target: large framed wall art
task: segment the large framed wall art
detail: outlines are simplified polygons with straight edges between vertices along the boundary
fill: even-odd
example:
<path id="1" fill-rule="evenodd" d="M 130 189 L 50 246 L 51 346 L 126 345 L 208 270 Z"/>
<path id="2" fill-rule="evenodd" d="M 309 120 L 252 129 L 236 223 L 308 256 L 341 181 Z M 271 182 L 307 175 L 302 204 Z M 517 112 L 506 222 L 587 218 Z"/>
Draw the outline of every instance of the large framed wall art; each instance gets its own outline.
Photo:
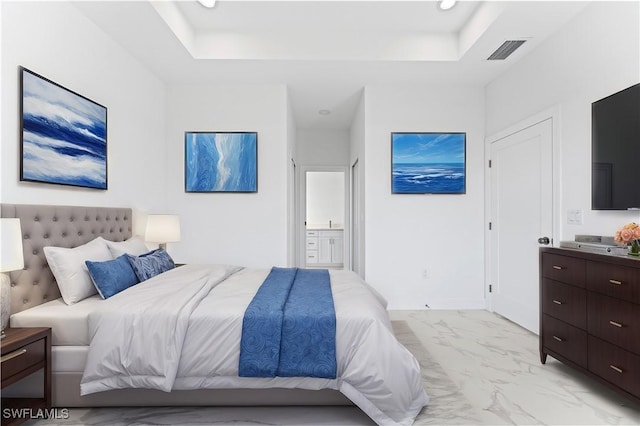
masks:
<path id="1" fill-rule="evenodd" d="M 107 108 L 85 97 L 25 68 L 21 67 L 21 167 L 20 180 L 91 188 L 107 190 Z"/>
<path id="2" fill-rule="evenodd" d="M 185 192 L 233 192 L 244 193 L 257 192 L 257 132 L 185 132 Z"/>
<path id="3" fill-rule="evenodd" d="M 439 133 L 431 132 L 419 133 L 395 132 L 391 134 L 392 182 L 392 193 L 397 194 L 466 194 L 466 133 L 459 132 L 453 133 Z"/>

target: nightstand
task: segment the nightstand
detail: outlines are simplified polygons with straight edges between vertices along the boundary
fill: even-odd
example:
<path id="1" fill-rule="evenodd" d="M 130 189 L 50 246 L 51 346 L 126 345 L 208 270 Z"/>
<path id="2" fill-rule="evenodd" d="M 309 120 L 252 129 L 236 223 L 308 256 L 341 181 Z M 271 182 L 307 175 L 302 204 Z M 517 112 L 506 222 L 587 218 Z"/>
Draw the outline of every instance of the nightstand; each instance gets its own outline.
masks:
<path id="1" fill-rule="evenodd" d="M 44 368 L 43 398 L 2 398 L 1 425 L 16 425 L 28 420 L 28 414 L 23 414 L 19 418 L 5 417 L 6 409 L 31 409 L 35 416 L 39 409 L 51 410 L 51 328 L 39 327 L 31 328 L 5 328 L 6 337 L 1 340 L 1 388 L 8 386 Z M 28 412 L 28 410 L 23 410 L 22 413 Z"/>

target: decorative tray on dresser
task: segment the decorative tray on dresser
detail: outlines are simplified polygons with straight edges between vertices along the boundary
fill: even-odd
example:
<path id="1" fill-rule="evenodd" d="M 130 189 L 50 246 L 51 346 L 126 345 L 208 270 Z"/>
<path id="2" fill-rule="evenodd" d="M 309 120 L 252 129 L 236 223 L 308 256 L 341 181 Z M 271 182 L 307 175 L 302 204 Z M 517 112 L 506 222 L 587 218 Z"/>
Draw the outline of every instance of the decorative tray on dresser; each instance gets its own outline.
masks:
<path id="1" fill-rule="evenodd" d="M 540 357 L 543 365 L 548 355 L 589 375 L 625 395 L 635 402 L 640 404 L 640 259 L 630 256 L 617 256 L 591 253 L 572 249 L 544 247 L 540 249 Z"/>

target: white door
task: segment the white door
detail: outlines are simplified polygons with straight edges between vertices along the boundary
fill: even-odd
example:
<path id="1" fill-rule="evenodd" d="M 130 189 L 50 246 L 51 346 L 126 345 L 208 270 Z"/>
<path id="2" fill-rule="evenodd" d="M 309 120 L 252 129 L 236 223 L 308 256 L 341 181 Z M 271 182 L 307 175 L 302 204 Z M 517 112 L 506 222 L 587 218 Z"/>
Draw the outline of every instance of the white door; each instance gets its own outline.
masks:
<path id="1" fill-rule="evenodd" d="M 491 279 L 490 283 L 492 287 L 491 300 L 492 307 L 495 312 L 536 333 L 539 331 L 539 256 L 540 238 L 546 237 L 551 240 L 553 233 L 553 176 L 553 146 L 552 119 L 547 119 L 496 141 L 491 144 Z"/>

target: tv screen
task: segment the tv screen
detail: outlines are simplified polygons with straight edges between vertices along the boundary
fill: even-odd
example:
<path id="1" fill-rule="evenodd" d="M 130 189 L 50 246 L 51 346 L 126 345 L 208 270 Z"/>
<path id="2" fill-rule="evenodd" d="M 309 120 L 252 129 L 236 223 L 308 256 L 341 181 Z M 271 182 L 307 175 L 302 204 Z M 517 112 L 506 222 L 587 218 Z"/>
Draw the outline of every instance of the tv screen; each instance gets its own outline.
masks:
<path id="1" fill-rule="evenodd" d="M 640 83 L 592 103 L 592 210 L 619 210 L 640 209 Z"/>

